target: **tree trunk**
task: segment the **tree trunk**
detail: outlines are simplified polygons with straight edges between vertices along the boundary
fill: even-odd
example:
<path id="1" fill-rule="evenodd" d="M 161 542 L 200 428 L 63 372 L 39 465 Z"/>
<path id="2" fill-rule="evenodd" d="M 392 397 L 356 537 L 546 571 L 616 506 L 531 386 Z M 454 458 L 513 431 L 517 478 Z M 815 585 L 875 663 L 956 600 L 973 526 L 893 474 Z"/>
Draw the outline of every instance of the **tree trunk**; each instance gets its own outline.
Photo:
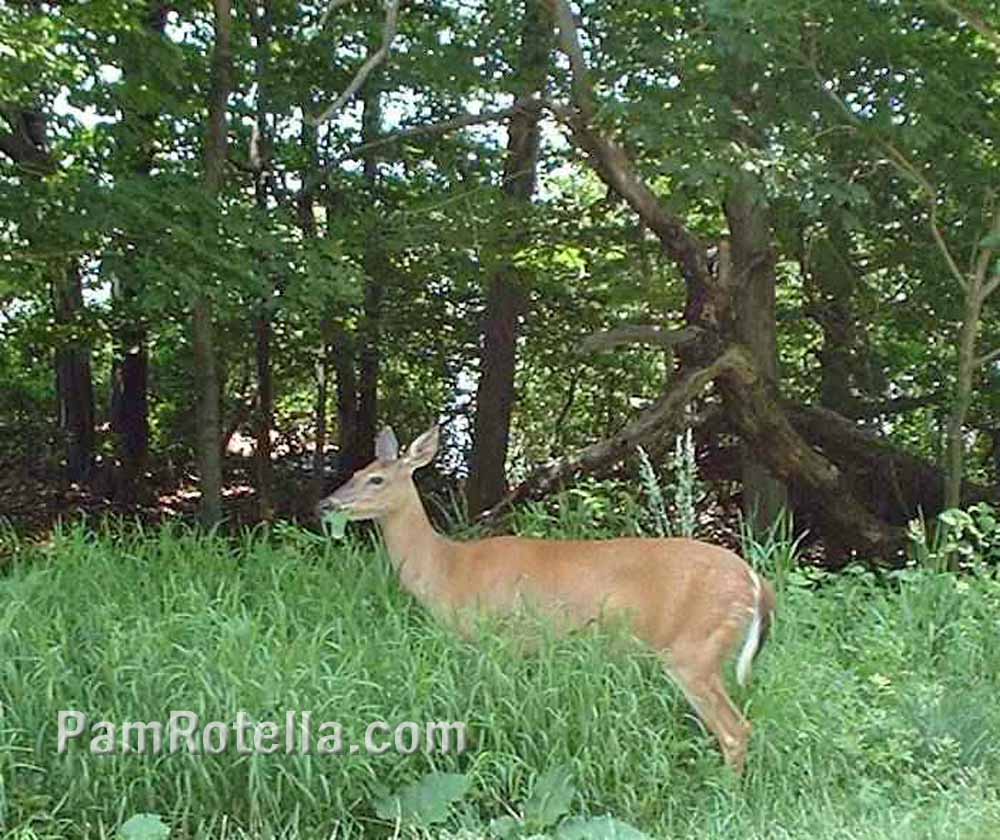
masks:
<path id="1" fill-rule="evenodd" d="M 488 285 L 480 361 L 480 377 L 477 385 L 475 419 L 466 494 L 469 515 L 473 517 L 496 504 L 507 491 L 506 465 L 510 425 L 515 395 L 516 346 L 519 320 L 528 306 L 523 279 L 512 262 L 508 262 L 491 277 Z M 507 151 L 503 179 L 507 225 L 516 231 L 523 206 L 531 203 L 535 188 L 540 140 L 539 113 L 531 108 L 525 108 L 513 115 L 509 123 Z M 540 2 L 526 0 L 516 95 L 522 105 L 543 91 L 548 68 L 551 45 L 546 11 Z M 524 237 L 515 235 L 514 245 Z"/>
<path id="2" fill-rule="evenodd" d="M 622 146 L 605 135 L 594 123 L 594 96 L 586 72 L 584 52 L 568 0 L 548 0 L 570 68 L 574 107 L 548 103 L 549 109 L 569 128 L 572 142 L 586 154 L 597 175 L 629 204 L 660 241 L 666 254 L 675 262 L 688 287 L 684 318 L 699 338 L 678 348 L 684 370 L 700 369 L 733 352 L 742 358 L 717 376 L 731 424 L 744 444 L 754 447 L 757 457 L 773 476 L 787 485 L 795 500 L 808 502 L 816 512 L 823 535 L 839 541 L 844 548 L 859 549 L 868 560 L 895 564 L 905 531 L 891 527 L 860 505 L 837 468 L 807 444 L 788 421 L 777 398 L 773 378 L 758 371 L 755 359 L 740 344 L 734 344 L 733 279 L 743 283 L 764 259 L 752 236 L 748 241 L 752 246 L 738 263 L 732 259 L 728 242 L 719 243 L 719 271 L 716 277 L 710 269 L 706 247 L 681 219 L 674 215 L 639 176 Z M 735 92 L 733 113 L 751 114 L 754 105 L 739 99 L 753 96 L 752 75 L 730 63 L 729 89 Z M 744 135 L 735 119 L 719 117 L 731 137 L 752 147 L 755 139 Z M 843 562 L 851 558 L 847 552 L 837 560 Z"/>
<path id="3" fill-rule="evenodd" d="M 257 393 L 255 420 L 255 432 L 256 442 L 254 451 L 256 493 L 259 518 L 265 522 L 274 518 L 272 452 L 271 441 L 274 395 L 271 356 L 272 323 L 271 318 L 271 287 L 272 275 L 267 254 L 262 253 L 257 260 L 264 275 L 265 294 L 259 304 L 254 323 Z M 263 214 L 268 211 L 268 171 L 271 136 L 268 124 L 270 103 L 269 59 L 272 22 L 270 0 L 260 0 L 250 6 L 250 25 L 256 41 L 255 74 L 257 84 L 256 105 L 256 122 L 251 140 L 250 163 L 255 175 L 254 182 L 255 204 Z"/>
<path id="4" fill-rule="evenodd" d="M 947 425 L 945 464 L 944 509 L 957 508 L 961 503 L 961 489 L 963 472 L 965 423 L 972 400 L 975 360 L 976 339 L 981 315 L 981 302 L 977 294 L 968 294 L 965 299 L 962 322 L 959 334 L 957 374 L 955 390 Z"/>
<path id="5" fill-rule="evenodd" d="M 126 310 L 124 323 L 117 336 L 117 358 L 113 365 L 111 429 L 117 436 L 117 458 L 119 463 L 113 481 L 113 498 L 122 505 L 133 505 L 139 500 L 143 475 L 146 468 L 150 435 L 149 424 L 147 328 L 144 319 L 132 309 L 142 294 L 142 279 L 130 266 L 116 284 L 116 297 Z M 155 157 L 154 134 L 158 112 L 129 109 L 130 97 L 124 97 L 121 104 L 123 115 L 122 153 L 127 157 L 127 165 L 137 176 L 149 178 Z M 157 0 L 153 0 L 147 5 L 146 27 L 134 33 L 137 42 L 127 53 L 129 58 L 124 65 L 125 82 L 138 88 L 144 85 L 142 59 L 145 54 L 142 48 L 143 38 L 163 38 L 167 19 L 168 5 Z"/>
<path id="6" fill-rule="evenodd" d="M 828 232 L 818 236 L 807 246 L 803 245 L 801 256 L 801 268 L 808 297 L 806 312 L 821 328 L 823 339 L 818 355 L 820 366 L 820 405 L 847 417 L 853 417 L 857 413 L 858 401 L 856 390 L 852 391 L 856 325 L 857 321 L 852 308 L 852 302 L 857 276 L 845 252 L 848 245 L 843 235 L 835 236 L 830 223 Z"/>
<path id="7" fill-rule="evenodd" d="M 198 517 L 205 526 L 215 526 L 222 518 L 222 478 L 219 382 L 211 297 L 205 293 L 198 293 L 193 306 L 192 331 L 195 371 L 195 386 L 197 405 L 197 444 L 201 496 Z M 222 191 L 228 143 L 226 105 L 231 86 L 232 64 L 231 37 L 232 17 L 230 0 L 214 0 L 215 36 L 209 97 L 208 124 L 204 152 L 204 173 L 206 190 L 214 197 Z"/>
<path id="8" fill-rule="evenodd" d="M 94 402 L 90 350 L 86 343 L 72 338 L 56 347 L 54 364 L 60 427 L 66 436 L 67 479 L 71 482 L 86 482 L 91 476 L 95 454 Z M 0 151 L 16 163 L 27 177 L 40 180 L 58 172 L 58 166 L 49 146 L 47 114 L 37 108 L 4 108 L 4 117 L 9 125 L 10 131 L 0 131 Z M 77 328 L 77 319 L 84 308 L 79 264 L 73 259 L 54 269 L 51 285 L 54 322 L 59 327 Z M 44 250 L 44 219 L 38 217 L 35 230 L 26 232 L 30 242 Z"/>
<path id="9" fill-rule="evenodd" d="M 76 483 L 84 483 L 90 479 L 95 457 L 95 432 L 94 421 L 95 411 L 89 347 L 77 338 L 70 338 L 56 350 L 55 363 L 60 426 L 66 436 L 67 480 Z M 82 288 L 78 264 L 72 260 L 67 266 L 63 277 L 53 285 L 55 323 L 73 330 L 79 328 L 78 320 L 83 308 Z"/>
<path id="10" fill-rule="evenodd" d="M 315 366 L 316 384 L 316 400 L 314 409 L 315 443 L 313 452 L 312 473 L 312 486 L 310 496 L 310 507 L 314 507 L 326 493 L 325 475 L 326 471 L 326 453 L 328 429 L 327 417 L 328 391 L 327 362 L 328 354 L 324 351 L 318 359 Z"/>
<path id="11" fill-rule="evenodd" d="M 353 340 L 346 330 L 336 327 L 331 330 L 331 339 L 328 345 L 330 358 L 332 357 L 336 378 L 338 433 L 338 455 L 336 473 L 338 481 L 345 480 L 357 470 L 365 466 L 359 451 L 357 384 L 355 360 L 356 356 Z"/>
<path id="12" fill-rule="evenodd" d="M 976 353 L 977 337 L 984 304 L 991 295 L 1000 289 L 1000 269 L 994 267 L 995 245 L 980 246 L 971 275 L 967 278 L 963 287 L 964 296 L 963 317 L 959 335 L 957 381 L 947 428 L 946 477 L 944 492 L 946 509 L 960 506 L 964 455 L 964 431 L 966 419 L 971 405 L 974 379 L 977 368 L 988 363 L 988 358 L 995 358 L 992 352 L 977 359 Z M 989 238 L 994 242 L 1000 239 L 1000 209 L 994 209 Z"/>
<path id="13" fill-rule="evenodd" d="M 471 518 L 497 503 L 508 489 L 505 468 L 514 395 L 517 327 L 518 320 L 525 307 L 523 292 L 517 283 L 503 274 L 496 274 L 490 283 L 488 292 L 481 359 L 481 372 L 477 388 L 473 443 L 466 492 L 468 512 Z"/>
<path id="14" fill-rule="evenodd" d="M 357 386 L 357 409 L 354 426 L 353 459 L 360 467 L 374 460 L 374 447 L 378 418 L 378 387 L 380 364 L 380 319 L 383 294 L 383 278 L 387 277 L 384 256 L 377 251 L 382 247 L 377 242 L 366 246 L 364 264 L 367 277 L 364 292 L 363 332 Z"/>
<path id="15" fill-rule="evenodd" d="M 740 275 L 734 278 L 734 297 L 735 331 L 737 339 L 749 349 L 768 387 L 777 393 L 779 377 L 778 368 L 775 298 L 775 258 L 771 243 L 770 214 L 760 185 L 747 174 L 738 174 L 724 204 L 730 232 L 731 262 Z M 759 531 L 765 529 L 773 523 L 788 501 L 785 487 L 772 476 L 752 447 L 744 444 L 742 475 L 744 514 Z"/>
<path id="16" fill-rule="evenodd" d="M 121 504 L 132 505 L 139 501 L 141 481 L 147 463 L 149 440 L 148 405 L 148 355 L 146 347 L 147 332 L 142 325 L 122 328 L 119 337 L 119 344 L 122 350 L 113 372 L 112 399 L 110 427 L 117 436 L 117 451 L 120 464 L 114 480 L 113 498 Z"/>
<path id="17" fill-rule="evenodd" d="M 390 271 L 380 230 L 369 231 L 365 244 L 362 262 L 365 272 L 365 280 L 358 381 L 357 406 L 353 458 L 358 465 L 365 465 L 374 459 L 374 447 L 378 418 L 378 385 L 380 365 L 380 322 L 385 283 Z M 370 142 L 381 133 L 382 113 L 377 74 L 373 74 L 366 83 L 362 119 L 362 143 Z M 373 150 L 364 154 L 363 169 L 373 207 L 378 201 L 379 177 L 377 159 Z"/>
<path id="18" fill-rule="evenodd" d="M 261 306 L 255 321 L 256 367 L 257 384 L 255 465 L 258 512 L 261 519 L 268 522 L 274 517 L 274 508 L 272 492 L 273 478 L 271 436 L 273 424 L 273 381 L 271 361 L 271 340 L 272 330 L 270 316 L 265 306 Z"/>
<path id="19" fill-rule="evenodd" d="M 726 412 L 742 441 L 755 449 L 763 463 L 772 475 L 786 483 L 795 506 L 807 507 L 815 516 L 818 527 L 826 542 L 831 565 L 839 566 L 850 562 L 855 551 L 864 560 L 882 564 L 897 565 L 901 559 L 899 553 L 906 543 L 903 528 L 892 527 L 871 513 L 853 494 L 845 475 L 826 457 L 815 451 L 797 432 L 786 416 L 768 379 L 757 371 L 755 360 L 749 355 L 738 364 L 731 365 L 717 378 L 726 400 Z"/>
<path id="20" fill-rule="evenodd" d="M 217 369 L 212 310 L 210 299 L 202 293 L 195 299 L 192 318 L 192 338 L 196 402 L 197 442 L 200 499 L 198 518 L 208 528 L 220 523 L 222 516 L 221 490 L 222 486 L 222 444 L 220 412 L 219 381 Z"/>

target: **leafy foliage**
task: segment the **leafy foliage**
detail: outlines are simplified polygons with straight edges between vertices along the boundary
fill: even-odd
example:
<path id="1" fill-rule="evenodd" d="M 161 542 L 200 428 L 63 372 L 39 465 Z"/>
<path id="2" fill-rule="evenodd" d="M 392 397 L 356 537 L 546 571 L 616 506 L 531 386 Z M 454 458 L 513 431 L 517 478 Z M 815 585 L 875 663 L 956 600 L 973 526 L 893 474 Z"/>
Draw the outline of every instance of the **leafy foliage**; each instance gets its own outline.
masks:
<path id="1" fill-rule="evenodd" d="M 450 807 L 467 793 L 472 780 L 462 774 L 433 773 L 424 777 L 417 782 L 407 786 L 392 794 L 387 793 L 375 802 L 376 814 L 383 820 L 398 821 L 407 826 L 427 827 L 444 821 L 448 818 Z"/>
<path id="2" fill-rule="evenodd" d="M 176 457 L 191 448 L 187 311 L 195 292 L 214 298 L 221 360 L 232 410 L 250 349 L 249 323 L 260 305 L 273 317 L 278 425 L 303 425 L 302 406 L 313 405 L 315 356 L 331 321 L 355 336 L 367 329 L 363 288 L 375 280 L 384 290 L 379 317 L 382 411 L 399 425 L 424 424 L 429 412 L 465 420 L 476 369 L 485 284 L 495 267 L 514 261 L 530 299 L 519 348 L 511 472 L 516 477 L 537 461 L 612 432 L 628 414 L 655 398 L 670 374 L 671 360 L 645 348 L 581 358 L 575 350 L 584 334 L 621 321 L 676 322 L 685 300 L 679 275 L 627 208 L 613 201 L 548 120 L 544 124 L 539 190 L 533 210 L 512 214 L 496 187 L 502 170 L 502 132 L 487 124 L 460 132 L 416 132 L 376 148 L 377 189 L 364 176 L 357 102 L 320 127 L 305 121 L 348 85 L 365 53 L 381 38 L 382 13 L 375 5 L 272 2 L 263 21 L 238 9 L 234 47 L 236 85 L 231 104 L 231 164 L 221 205 L 205 198 L 199 163 L 211 29 L 204 7 L 174 4 L 157 28 L 146 3 L 59 4 L 46 14 L 16 3 L 1 20 L 0 99 L 43 118 L 53 170 L 38 178 L 5 155 L 0 172 L 0 235 L 8 254 L 0 284 L 3 338 L 34 357 L 82 339 L 98 359 L 98 421 L 107 419 L 115 346 L 131 325 L 143 325 L 150 341 L 154 447 Z M 857 323 L 845 351 L 855 360 L 850 385 L 864 402 L 894 394 L 928 399 L 927 406 L 882 422 L 902 445 L 935 458 L 953 365 L 951 350 L 961 300 L 927 228 L 926 203 L 915 184 L 885 164 L 891 147 L 904 153 L 938 190 L 942 230 L 958 254 L 983 241 L 984 187 L 996 181 L 997 161 L 991 140 L 996 115 L 995 54 L 983 37 L 940 3 L 912 13 L 891 5 L 739 2 L 717 0 L 683 9 L 655 2 L 582 3 L 581 18 L 603 127 L 619 136 L 658 196 L 699 235 L 712 239 L 726 232 L 720 201 L 739 172 L 753 172 L 775 215 L 783 391 L 798 398 L 816 399 L 824 351 L 821 307 L 832 293 Z M 372 77 L 382 102 L 384 132 L 417 129 L 471 110 L 505 106 L 518 59 L 522 5 L 506 2 L 407 7 L 389 60 Z M 4 366 L 4 423 L 23 424 L 26 407 L 47 435 L 55 417 L 51 403 L 26 397 L 50 389 L 47 371 Z M 86 304 L 69 323 L 52 322 L 49 290 L 73 260 L 82 266 Z M 971 423 L 984 432 L 994 427 L 1000 407 L 989 369 L 979 385 Z M 812 255 L 834 240 L 836 261 L 818 286 Z M 970 474 L 989 478 L 988 445 L 980 434 Z M 983 347 L 1000 344 L 993 301 L 984 315 Z M 378 277 L 366 263 L 365 249 L 377 241 L 386 258 Z M 568 77 L 555 66 L 551 96 L 568 98 Z M 264 155 L 264 197 L 254 154 Z"/>

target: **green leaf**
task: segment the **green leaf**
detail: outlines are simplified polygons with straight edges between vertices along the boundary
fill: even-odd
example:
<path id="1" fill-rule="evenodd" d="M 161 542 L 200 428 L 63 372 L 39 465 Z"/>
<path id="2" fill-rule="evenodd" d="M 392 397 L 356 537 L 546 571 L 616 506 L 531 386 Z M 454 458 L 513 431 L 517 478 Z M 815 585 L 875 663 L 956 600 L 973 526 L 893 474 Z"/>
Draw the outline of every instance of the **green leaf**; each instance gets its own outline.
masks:
<path id="1" fill-rule="evenodd" d="M 441 822 L 447 818 L 450 807 L 464 796 L 470 787 L 471 781 L 465 774 L 431 773 L 415 783 L 402 788 L 396 793 L 377 800 L 375 804 L 376 813 L 380 818 L 390 821 L 398 820 L 407 825 L 426 826 Z"/>
<path id="2" fill-rule="evenodd" d="M 339 540 L 344 538 L 346 530 L 346 526 L 349 520 L 348 516 L 343 511 L 333 511 L 323 516 L 322 523 L 324 530 L 328 537 Z"/>
<path id="3" fill-rule="evenodd" d="M 522 821 L 510 816 L 505 816 L 491 820 L 490 825 L 490 833 L 501 840 L 510 840 L 524 835 L 524 825 Z"/>
<path id="4" fill-rule="evenodd" d="M 524 808 L 525 822 L 534 827 L 545 828 L 554 824 L 568 812 L 573 798 L 576 792 L 571 779 L 571 772 L 568 767 L 562 766 L 547 771 L 538 779 Z"/>
<path id="5" fill-rule="evenodd" d="M 979 242 L 981 248 L 995 250 L 1000 250 L 1000 233 L 990 233 Z"/>
<path id="6" fill-rule="evenodd" d="M 592 818 L 584 818 L 580 817 L 569 820 L 561 826 L 555 835 L 556 840 L 652 840 L 648 835 L 626 823 L 607 815 L 602 817 Z"/>
<path id="7" fill-rule="evenodd" d="M 169 835 L 170 831 L 167 825 L 163 823 L 159 815 L 150 813 L 141 813 L 133 816 L 120 827 L 118 834 L 121 840 L 165 840 Z"/>

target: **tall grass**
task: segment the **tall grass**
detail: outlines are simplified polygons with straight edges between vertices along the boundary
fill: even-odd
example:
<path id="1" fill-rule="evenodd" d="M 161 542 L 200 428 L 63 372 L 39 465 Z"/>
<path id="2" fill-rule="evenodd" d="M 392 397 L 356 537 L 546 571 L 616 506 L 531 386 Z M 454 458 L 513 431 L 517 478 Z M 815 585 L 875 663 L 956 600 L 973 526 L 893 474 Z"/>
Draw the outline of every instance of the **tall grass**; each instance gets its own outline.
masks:
<path id="1" fill-rule="evenodd" d="M 656 838 L 990 838 L 1000 836 L 1000 683 L 1000 584 L 986 573 L 963 578 L 924 569 L 880 578 L 862 572 L 825 579 L 785 573 L 776 627 L 755 666 L 752 685 L 736 695 L 755 725 L 746 777 L 735 781 L 650 654 L 612 644 L 597 631 L 553 642 L 531 657 L 519 655 L 516 640 L 497 633 L 475 646 L 450 635 L 399 589 L 384 557 L 367 538 L 329 544 L 295 528 L 251 531 L 235 542 L 174 527 L 156 531 L 108 526 L 97 534 L 74 528 L 56 534 L 48 546 L 22 546 L 0 585 L 0 828 L 8 839 L 110 837 L 127 818 L 139 812 L 159 813 L 175 837 L 407 837 L 377 813 L 377 798 L 434 772 L 466 773 L 473 784 L 440 830 L 415 836 L 489 837 L 490 820 L 517 811 L 542 773 L 566 767 L 575 781 L 574 814 L 612 814 Z M 356 738 L 370 721 L 465 721 L 469 727 L 470 747 L 463 755 L 142 755 L 92 756 L 80 743 L 56 753 L 56 720 L 60 709 L 79 709 L 97 721 L 164 720 L 171 709 L 193 710 L 204 720 L 232 720 L 240 709 L 257 719 L 276 719 L 286 710 L 311 710 L 315 719 L 338 720 Z M 788 535 L 777 531 L 756 558 L 767 574 L 788 560 Z M 545 520 L 545 530 L 559 536 L 559 521 Z"/>
<path id="2" fill-rule="evenodd" d="M 654 535 L 665 537 L 671 536 L 694 537 L 697 524 L 697 510 L 706 495 L 698 474 L 692 430 L 688 429 L 685 434 L 676 436 L 674 450 L 667 464 L 671 479 L 666 491 L 662 488 L 655 469 L 648 455 L 641 446 L 637 447 L 640 482 L 647 501 L 646 509 L 652 521 L 650 529 Z M 671 507 L 675 513 L 672 519 L 669 511 Z"/>

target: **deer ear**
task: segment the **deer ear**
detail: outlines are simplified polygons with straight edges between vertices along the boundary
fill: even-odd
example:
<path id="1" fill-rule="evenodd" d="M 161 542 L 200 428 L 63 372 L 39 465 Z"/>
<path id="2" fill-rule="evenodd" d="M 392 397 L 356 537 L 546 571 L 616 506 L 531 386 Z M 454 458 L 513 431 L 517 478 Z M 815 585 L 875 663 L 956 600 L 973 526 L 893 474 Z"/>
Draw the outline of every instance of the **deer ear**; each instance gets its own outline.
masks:
<path id="1" fill-rule="evenodd" d="M 375 454 L 377 459 L 388 461 L 395 460 L 398 456 L 399 445 L 396 437 L 391 427 L 386 426 L 378 435 L 375 442 Z"/>
<path id="2" fill-rule="evenodd" d="M 415 469 L 425 466 L 432 461 L 438 450 L 440 437 L 439 428 L 436 424 L 410 444 L 406 457 L 406 460 L 411 468 Z"/>

